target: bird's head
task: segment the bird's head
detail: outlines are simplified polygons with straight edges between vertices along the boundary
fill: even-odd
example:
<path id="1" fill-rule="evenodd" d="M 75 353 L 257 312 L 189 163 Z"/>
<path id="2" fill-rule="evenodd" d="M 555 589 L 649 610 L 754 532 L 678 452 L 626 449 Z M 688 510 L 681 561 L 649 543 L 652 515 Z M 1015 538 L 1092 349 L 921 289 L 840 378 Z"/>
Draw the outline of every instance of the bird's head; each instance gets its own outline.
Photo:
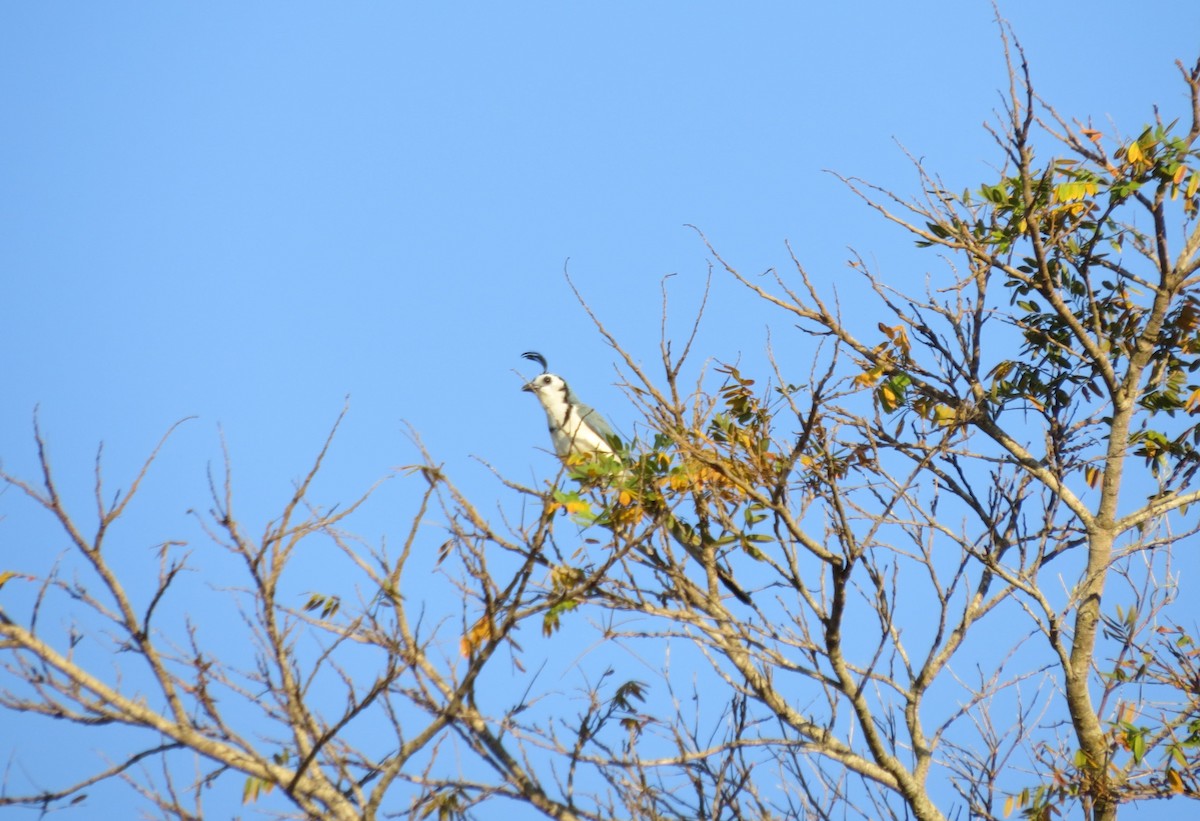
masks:
<path id="1" fill-rule="evenodd" d="M 546 359 L 539 353 L 531 351 L 521 354 L 524 359 L 536 362 L 542 367 L 543 372 L 522 386 L 522 390 L 533 393 L 545 405 L 568 401 L 569 390 L 564 380 L 560 377 L 548 372 Z"/>
<path id="2" fill-rule="evenodd" d="M 562 378 L 554 374 L 544 373 L 535 377 L 529 382 L 522 386 L 523 391 L 532 392 L 540 398 L 558 393 L 566 395 L 566 383 Z"/>

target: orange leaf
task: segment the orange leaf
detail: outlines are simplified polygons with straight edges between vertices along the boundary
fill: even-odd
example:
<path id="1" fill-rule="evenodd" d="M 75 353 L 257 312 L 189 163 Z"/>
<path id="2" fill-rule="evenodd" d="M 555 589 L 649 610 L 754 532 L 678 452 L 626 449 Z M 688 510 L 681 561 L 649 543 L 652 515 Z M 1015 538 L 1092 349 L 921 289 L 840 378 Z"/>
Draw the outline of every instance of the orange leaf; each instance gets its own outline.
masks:
<path id="1" fill-rule="evenodd" d="M 469 657 L 476 648 L 485 641 L 495 637 L 495 629 L 489 617 L 485 616 L 480 618 L 460 641 L 460 651 L 463 657 Z"/>

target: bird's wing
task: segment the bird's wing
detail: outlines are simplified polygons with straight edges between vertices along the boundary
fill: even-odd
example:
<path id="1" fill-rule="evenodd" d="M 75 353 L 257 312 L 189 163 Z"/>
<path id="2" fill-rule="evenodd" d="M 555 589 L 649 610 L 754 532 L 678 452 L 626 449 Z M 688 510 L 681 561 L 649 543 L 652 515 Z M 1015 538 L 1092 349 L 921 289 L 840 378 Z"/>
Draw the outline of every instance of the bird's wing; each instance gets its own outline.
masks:
<path id="1" fill-rule="evenodd" d="M 591 407 L 581 403 L 575 403 L 577 411 L 582 421 L 586 424 L 601 437 L 605 439 L 612 437 L 619 437 L 603 417 Z"/>

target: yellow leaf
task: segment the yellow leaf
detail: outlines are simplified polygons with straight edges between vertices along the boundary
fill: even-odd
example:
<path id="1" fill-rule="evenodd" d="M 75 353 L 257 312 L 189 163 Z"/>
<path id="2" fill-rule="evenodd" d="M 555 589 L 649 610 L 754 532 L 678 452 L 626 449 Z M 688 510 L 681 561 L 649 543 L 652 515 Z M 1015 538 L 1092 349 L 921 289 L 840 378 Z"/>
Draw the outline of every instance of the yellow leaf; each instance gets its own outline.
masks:
<path id="1" fill-rule="evenodd" d="M 1185 788 L 1181 777 L 1177 771 L 1169 768 L 1166 772 L 1166 780 L 1171 791 L 1177 794 L 1183 793 Z"/>
<path id="2" fill-rule="evenodd" d="M 956 413 L 954 409 L 944 404 L 937 404 L 933 410 L 933 419 L 935 423 L 941 426 L 948 426 L 953 424 L 956 418 Z"/>
<path id="3" fill-rule="evenodd" d="M 1129 146 L 1126 153 L 1127 158 L 1131 163 L 1138 164 L 1145 162 L 1145 155 L 1138 142 L 1134 141 Z"/>
<path id="4" fill-rule="evenodd" d="M 270 793 L 273 788 L 273 784 L 253 776 L 248 776 L 243 789 L 243 805 L 258 800 L 260 796 Z"/>
<path id="5" fill-rule="evenodd" d="M 907 355 L 909 349 L 909 345 L 905 329 L 903 325 L 899 325 L 890 327 L 879 321 L 878 327 L 882 333 L 886 335 L 896 349 Z"/>
<path id="6" fill-rule="evenodd" d="M 1010 361 L 1002 361 L 992 369 L 990 376 L 998 380 L 1003 380 L 1012 369 L 1014 366 L 1014 362 Z"/>
<path id="7" fill-rule="evenodd" d="M 1095 181 L 1077 181 L 1061 183 L 1055 190 L 1055 198 L 1057 202 L 1067 203 L 1085 199 L 1090 196 L 1094 196 L 1098 189 Z"/>
<path id="8" fill-rule="evenodd" d="M 1200 387 L 1190 394 L 1185 404 L 1185 410 L 1189 413 L 1195 413 L 1200 410 Z"/>
<path id="9" fill-rule="evenodd" d="M 1066 203 L 1083 198 L 1083 187 L 1081 183 L 1077 182 L 1066 182 L 1057 186 L 1054 193 L 1056 201 Z"/>
<path id="10" fill-rule="evenodd" d="M 1008 817 L 1011 813 L 1014 807 L 1015 800 L 1015 796 L 1009 795 L 1005 800 L 1003 813 L 1004 817 Z"/>
<path id="11" fill-rule="evenodd" d="M 896 409 L 899 399 L 893 387 L 889 383 L 885 383 L 880 387 L 879 394 L 881 403 L 886 411 L 891 411 Z"/>
<path id="12" fill-rule="evenodd" d="M 568 514 L 585 513 L 589 513 L 591 509 L 589 503 L 584 500 L 569 500 L 562 506 L 567 510 Z"/>
<path id="13" fill-rule="evenodd" d="M 1194 173 L 1189 181 L 1185 194 L 1189 198 L 1194 197 L 1200 188 L 1200 173 Z"/>
<path id="14" fill-rule="evenodd" d="M 638 505 L 634 505 L 615 509 L 612 513 L 612 520 L 615 524 L 622 525 L 636 524 L 641 518 L 643 514 L 643 509 Z"/>
<path id="15" fill-rule="evenodd" d="M 20 577 L 25 578 L 14 571 L 9 570 L 0 573 L 0 588 L 10 579 Z"/>
<path id="16" fill-rule="evenodd" d="M 1094 466 L 1088 466 L 1085 470 L 1085 479 L 1089 487 L 1094 489 L 1098 487 L 1102 477 L 1102 471 L 1098 468 Z"/>
<path id="17" fill-rule="evenodd" d="M 870 387 L 874 385 L 882 375 L 884 369 L 882 365 L 876 365 L 870 369 L 856 376 L 854 380 L 855 387 Z"/>

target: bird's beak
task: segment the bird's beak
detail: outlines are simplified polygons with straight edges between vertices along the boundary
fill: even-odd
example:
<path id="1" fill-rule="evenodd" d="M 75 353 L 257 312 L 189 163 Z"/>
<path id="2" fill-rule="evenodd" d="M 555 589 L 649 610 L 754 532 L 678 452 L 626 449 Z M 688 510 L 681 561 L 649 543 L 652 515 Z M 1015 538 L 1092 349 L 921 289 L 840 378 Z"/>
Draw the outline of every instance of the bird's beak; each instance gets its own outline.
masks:
<path id="1" fill-rule="evenodd" d="M 536 392 L 533 381 L 522 386 L 521 390 L 528 392 Z"/>

